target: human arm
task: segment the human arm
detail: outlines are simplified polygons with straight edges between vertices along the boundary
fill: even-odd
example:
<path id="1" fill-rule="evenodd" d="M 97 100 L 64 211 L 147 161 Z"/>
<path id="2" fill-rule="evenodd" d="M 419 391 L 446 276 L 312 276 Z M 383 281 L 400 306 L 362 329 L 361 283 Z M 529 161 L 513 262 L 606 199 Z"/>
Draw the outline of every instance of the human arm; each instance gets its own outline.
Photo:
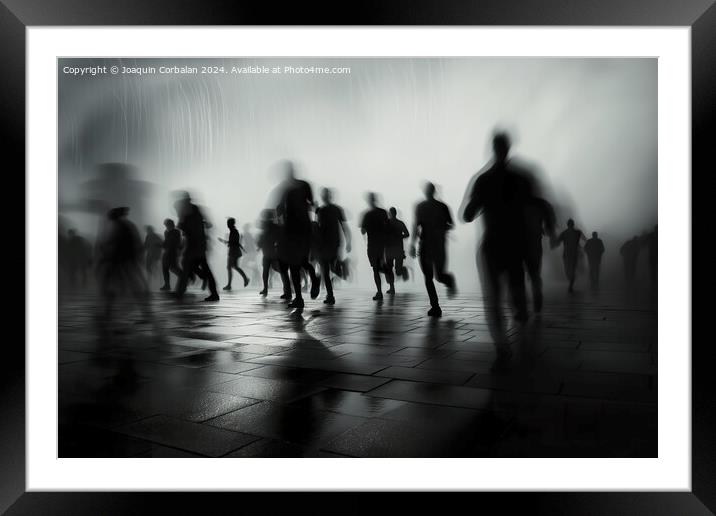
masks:
<path id="1" fill-rule="evenodd" d="M 467 197 L 468 201 L 463 210 L 461 217 L 464 222 L 469 222 L 473 221 L 484 207 L 484 201 L 481 195 L 480 181 L 478 177 L 474 182 L 470 191 Z"/>

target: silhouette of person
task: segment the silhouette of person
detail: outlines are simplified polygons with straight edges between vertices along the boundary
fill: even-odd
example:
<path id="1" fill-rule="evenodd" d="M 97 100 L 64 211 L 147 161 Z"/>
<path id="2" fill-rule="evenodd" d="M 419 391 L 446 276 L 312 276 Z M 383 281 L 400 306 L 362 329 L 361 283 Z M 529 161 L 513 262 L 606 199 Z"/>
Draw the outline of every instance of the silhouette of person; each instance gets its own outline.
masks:
<path id="1" fill-rule="evenodd" d="M 537 197 L 527 199 L 525 210 L 525 221 L 527 234 L 525 254 L 525 267 L 531 283 L 534 309 L 536 313 L 540 313 L 543 306 L 543 285 L 541 273 L 543 252 L 542 241 L 544 235 L 548 235 L 551 241 L 555 240 L 556 217 L 552 205 L 544 199 Z"/>
<path id="2" fill-rule="evenodd" d="M 388 233 L 386 247 L 386 263 L 389 270 L 394 271 L 394 275 L 401 277 L 405 281 L 408 277 L 408 270 L 404 265 L 405 253 L 403 244 L 403 240 L 409 237 L 410 234 L 404 222 L 397 218 L 397 211 L 395 207 L 389 208 Z"/>
<path id="3" fill-rule="evenodd" d="M 387 212 L 383 209 L 377 206 L 377 199 L 375 193 L 371 192 L 367 194 L 367 199 L 370 209 L 364 213 L 360 226 L 362 234 L 367 235 L 367 252 L 375 283 L 377 290 L 373 300 L 379 301 L 383 299 L 380 274 L 384 273 L 389 286 L 388 293 L 394 293 L 394 278 L 391 270 L 387 269 L 385 257 L 385 250 L 388 231 L 388 219 Z"/>
<path id="4" fill-rule="evenodd" d="M 285 178 L 281 186 L 282 196 L 276 209 L 278 215 L 283 221 L 283 237 L 280 242 L 279 251 L 282 260 L 288 267 L 294 292 L 294 300 L 287 305 L 300 311 L 304 308 L 304 302 L 301 292 L 301 268 L 309 274 L 311 282 L 311 298 L 315 299 L 320 294 L 320 282 L 309 260 L 313 230 L 310 211 L 314 203 L 311 187 L 307 181 L 296 179 L 293 164 L 286 160 L 283 164 Z"/>
<path id="5" fill-rule="evenodd" d="M 351 252 L 351 235 L 346 223 L 346 219 L 343 208 L 333 203 L 332 190 L 323 187 L 321 194 L 323 205 L 316 210 L 318 237 L 318 255 L 327 295 L 324 303 L 330 305 L 335 304 L 335 300 L 331 275 L 331 271 L 337 271 L 342 274 L 341 270 L 335 266 L 339 259 L 339 251 L 342 233 L 345 243 L 346 254 Z"/>
<path id="6" fill-rule="evenodd" d="M 100 235 L 98 249 L 99 253 L 97 272 L 101 292 L 105 300 L 105 309 L 106 315 L 109 320 L 114 299 L 119 294 L 128 290 L 146 311 L 148 308 L 145 304 L 148 295 L 147 286 L 140 264 L 143 251 L 143 245 L 136 226 L 128 220 L 129 207 L 117 207 L 108 211 L 106 222 L 103 227 Z"/>
<path id="7" fill-rule="evenodd" d="M 145 263 L 145 267 L 148 283 L 151 283 L 152 278 L 161 258 L 163 243 L 161 238 L 154 230 L 153 226 L 147 225 L 145 229 L 146 234 L 144 242 Z"/>
<path id="8" fill-rule="evenodd" d="M 66 249 L 67 255 L 67 266 L 69 274 L 69 279 L 71 287 L 75 287 L 79 284 L 80 288 L 86 285 L 88 270 L 91 264 L 91 250 L 89 242 L 84 238 L 77 234 L 76 229 L 69 229 L 67 233 Z"/>
<path id="9" fill-rule="evenodd" d="M 178 282 L 176 291 L 178 298 L 182 297 L 186 290 L 188 278 L 191 273 L 196 272 L 199 277 L 206 281 L 211 294 L 204 301 L 218 301 L 219 297 L 216 287 L 216 282 L 207 262 L 207 245 L 206 226 L 210 227 L 199 207 L 191 202 L 191 198 L 188 193 L 182 192 L 179 199 L 175 202 L 175 207 L 179 220 L 178 228 L 185 234 L 185 246 L 182 258 L 181 274 Z"/>
<path id="10" fill-rule="evenodd" d="M 244 281 L 244 288 L 249 284 L 249 279 L 244 272 L 239 266 L 239 260 L 243 254 L 244 248 L 241 242 L 241 236 L 235 226 L 236 222 L 234 218 L 231 217 L 227 219 L 227 226 L 229 230 L 229 239 L 227 240 L 219 237 L 218 240 L 228 246 L 227 268 L 228 280 L 226 286 L 222 289 L 229 292 L 232 288 L 232 269 L 234 269 L 240 274 Z"/>
<path id="11" fill-rule="evenodd" d="M 484 229 L 483 238 L 478 255 L 478 260 L 486 306 L 489 327 L 497 349 L 500 365 L 511 356 L 502 314 L 501 302 L 502 294 L 501 277 L 507 275 L 515 321 L 526 322 L 527 313 L 524 274 L 525 244 L 528 234 L 525 219 L 526 208 L 531 200 L 538 196 L 531 172 L 514 164 L 508 158 L 511 143 L 507 133 L 499 132 L 492 137 L 493 159 L 487 170 L 476 175 L 468 189 L 462 214 L 463 221 L 470 222 L 482 214 Z"/>
<path id="12" fill-rule="evenodd" d="M 566 276 L 569 282 L 568 289 L 571 294 L 574 290 L 574 284 L 576 277 L 576 270 L 581 251 L 580 242 L 587 239 L 581 230 L 575 228 L 573 219 L 569 219 L 567 223 L 568 228 L 559 235 L 554 243 L 555 247 L 562 243 L 563 247 L 563 262 Z"/>
<path id="13" fill-rule="evenodd" d="M 423 272 L 431 307 L 427 315 L 433 317 L 441 317 L 442 313 L 434 283 L 433 278 L 447 286 L 449 297 L 454 296 L 456 291 L 455 280 L 454 276 L 446 271 L 447 258 L 446 247 L 446 233 L 455 226 L 448 206 L 444 203 L 435 199 L 435 187 L 433 183 L 428 182 L 425 187 L 424 192 L 426 199 L 416 205 L 411 249 L 411 256 L 416 257 L 415 240 L 419 237 L 420 242 L 419 257 L 420 265 Z"/>
<path id="14" fill-rule="evenodd" d="M 241 233 L 242 241 L 242 245 L 244 249 L 244 269 L 247 270 L 250 280 L 257 280 L 259 274 L 257 268 L 258 264 L 257 259 L 257 246 L 252 234 L 250 224 L 246 223 L 243 226 L 243 232 Z"/>
<path id="15" fill-rule="evenodd" d="M 592 236 L 585 244 L 584 250 L 588 260 L 591 286 L 593 289 L 597 289 L 599 285 L 600 271 L 602 256 L 605 252 L 605 248 L 602 240 L 598 238 L 598 233 L 593 231 Z"/>
<path id="16" fill-rule="evenodd" d="M 625 242 L 620 249 L 620 253 L 623 259 L 625 274 L 625 279 L 627 287 L 633 287 L 636 277 L 637 263 L 640 250 L 639 236 L 634 236 L 633 238 Z"/>
<path id="17" fill-rule="evenodd" d="M 261 231 L 257 239 L 256 245 L 262 253 L 262 274 L 263 288 L 259 294 L 265 297 L 268 293 L 269 283 L 269 276 L 272 269 L 280 274 L 283 286 L 283 297 L 291 299 L 291 289 L 290 282 L 287 271 L 279 262 L 278 248 L 281 237 L 282 228 L 275 221 L 275 214 L 274 210 L 264 209 L 261 213 L 260 223 Z"/>
<path id="18" fill-rule="evenodd" d="M 165 291 L 171 290 L 170 281 L 170 271 L 174 273 L 177 277 L 181 277 L 181 270 L 178 265 L 178 259 L 182 244 L 180 231 L 176 229 L 174 221 L 169 218 L 164 220 L 165 231 L 164 234 L 162 261 L 162 271 L 164 283 L 160 290 Z"/>

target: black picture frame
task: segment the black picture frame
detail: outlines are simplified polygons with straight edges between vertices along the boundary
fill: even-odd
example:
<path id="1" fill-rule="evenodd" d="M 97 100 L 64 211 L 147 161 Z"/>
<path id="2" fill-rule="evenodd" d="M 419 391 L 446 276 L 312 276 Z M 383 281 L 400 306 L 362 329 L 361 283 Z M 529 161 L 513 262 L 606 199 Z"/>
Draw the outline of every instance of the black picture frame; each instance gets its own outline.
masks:
<path id="1" fill-rule="evenodd" d="M 692 179 L 713 174 L 711 162 L 713 118 L 716 108 L 716 6 L 712 0 L 550 0 L 536 2 L 513 0 L 461 0 L 443 3 L 437 0 L 368 0 L 347 8 L 336 2 L 295 2 L 281 7 L 272 2 L 228 2 L 224 0 L 152 0 L 0 0 L 0 125 L 3 162 L 15 170 L 14 174 L 5 174 L 13 192 L 25 191 L 24 182 L 25 153 L 25 29 L 32 26 L 111 25 L 462 25 L 691 26 L 692 46 Z M 695 339 L 678 345 L 692 345 L 692 491 L 687 493 L 520 493 L 452 495 L 471 499 L 449 503 L 499 507 L 503 513 L 525 506 L 532 512 L 556 514 L 708 514 L 716 510 L 716 403 L 710 393 L 714 347 L 710 339 Z M 112 514 L 153 512 L 149 502 L 161 503 L 162 512 L 186 513 L 205 506 L 209 495 L 216 504 L 215 495 L 193 494 L 191 500 L 179 493 L 25 493 L 25 351 L 18 337 L 4 340 L 2 363 L 2 408 L 0 426 L 0 510 L 12 514 Z M 223 494 L 218 497 L 238 508 L 258 500 L 265 509 L 278 502 L 294 508 L 311 502 L 314 512 L 332 512 L 342 507 L 351 512 L 360 513 L 388 507 L 379 494 L 341 493 L 323 497 L 318 505 L 303 494 L 293 493 L 259 500 L 252 494 Z M 413 493 L 408 501 L 424 510 L 445 510 L 444 502 Z M 19 293 L 21 277 L 13 273 L 11 291 Z M 19 314 L 10 314 L 8 320 L 19 319 Z M 24 260 L 24 246 L 17 250 Z M 14 203 L 25 198 L 17 194 Z M 19 268 L 17 256 L 12 267 Z"/>

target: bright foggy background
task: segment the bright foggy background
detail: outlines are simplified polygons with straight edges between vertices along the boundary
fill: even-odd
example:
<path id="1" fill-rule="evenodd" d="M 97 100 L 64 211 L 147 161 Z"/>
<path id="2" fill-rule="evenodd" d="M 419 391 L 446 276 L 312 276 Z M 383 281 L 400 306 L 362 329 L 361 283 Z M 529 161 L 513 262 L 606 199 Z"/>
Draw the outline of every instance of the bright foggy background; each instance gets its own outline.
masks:
<path id="1" fill-rule="evenodd" d="M 357 268 L 359 285 L 372 284 L 363 242 L 358 226 L 366 191 L 378 191 L 383 207 L 395 206 L 411 231 L 413 205 L 422 198 L 421 188 L 425 179 L 437 183 L 439 197 L 449 205 L 455 219 L 470 178 L 490 160 L 490 137 L 495 128 L 507 129 L 513 137 L 513 155 L 533 165 L 543 180 L 558 211 L 558 226 L 563 229 L 569 216 L 588 235 L 597 230 L 605 244 L 606 279 L 622 277 L 618 249 L 625 239 L 654 227 L 657 214 L 657 63 L 656 59 L 470 58 L 244 58 L 230 59 L 60 59 L 58 65 L 59 103 L 59 197 L 61 226 L 74 227 L 91 239 L 97 229 L 97 216 L 81 211 L 81 202 L 100 162 L 126 162 L 135 165 L 147 194 L 111 200 L 131 206 L 130 218 L 140 227 L 150 222 L 161 233 L 163 218 L 176 216 L 171 207 L 173 189 L 188 189 L 214 223 L 211 263 L 219 285 L 225 280 L 225 249 L 215 238 L 224 235 L 226 217 L 237 217 L 239 230 L 247 222 L 253 225 L 278 179 L 272 165 L 284 158 L 295 161 L 299 177 L 309 180 L 317 197 L 322 186 L 335 188 L 335 201 L 345 208 L 354 235 L 352 259 Z M 311 66 L 350 66 L 350 75 L 122 75 L 72 76 L 61 73 L 64 66 L 158 66 L 175 64 L 197 66 Z M 474 256 L 482 222 L 457 225 L 449 244 L 449 266 L 458 276 L 462 290 L 479 289 Z M 546 239 L 544 274 L 548 282 L 561 278 L 560 251 L 549 251 Z M 418 263 L 408 260 L 418 279 L 399 286 L 423 289 Z"/>

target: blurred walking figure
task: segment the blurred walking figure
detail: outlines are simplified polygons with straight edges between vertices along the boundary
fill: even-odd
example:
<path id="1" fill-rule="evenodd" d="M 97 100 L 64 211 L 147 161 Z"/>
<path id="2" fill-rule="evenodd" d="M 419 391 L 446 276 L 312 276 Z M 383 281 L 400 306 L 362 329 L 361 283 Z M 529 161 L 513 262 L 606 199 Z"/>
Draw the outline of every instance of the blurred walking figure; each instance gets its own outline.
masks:
<path id="1" fill-rule="evenodd" d="M 599 288 L 600 269 L 602 256 L 605 252 L 605 248 L 602 240 L 598 238 L 598 233 L 593 231 L 592 236 L 585 244 L 584 250 L 588 260 L 591 286 L 595 290 Z"/>
<path id="2" fill-rule="evenodd" d="M 89 242 L 78 234 L 74 228 L 67 231 L 67 237 L 65 251 L 68 254 L 66 258 L 70 284 L 73 288 L 77 286 L 84 288 L 87 281 L 87 274 L 92 262 L 92 254 Z"/>
<path id="3" fill-rule="evenodd" d="M 304 302 L 301 291 L 301 268 L 307 272 L 311 281 L 311 298 L 315 299 L 320 294 L 320 282 L 313 267 L 309 261 L 313 229 L 310 213 L 314 203 L 311 187 L 308 182 L 296 178 L 293 164 L 289 160 L 282 163 L 284 179 L 280 187 L 281 196 L 277 209 L 277 214 L 283 221 L 283 234 L 279 244 L 279 258 L 288 268 L 294 292 L 294 300 L 287 305 L 300 311 L 304 308 Z"/>
<path id="4" fill-rule="evenodd" d="M 204 301 L 218 301 L 219 297 L 216 287 L 216 282 L 207 262 L 207 243 L 206 228 L 207 222 L 199 207 L 191 202 L 191 198 L 187 192 L 182 192 L 179 199 L 175 203 L 175 207 L 179 220 L 178 228 L 184 233 L 185 245 L 182 260 L 181 272 L 176 291 L 177 295 L 180 299 L 185 293 L 189 276 L 195 273 L 209 286 L 210 294 Z"/>
<path id="5" fill-rule="evenodd" d="M 401 277 L 404 281 L 408 279 L 408 270 L 404 265 L 405 253 L 403 244 L 403 240 L 409 237 L 410 234 L 404 222 L 397 218 L 397 211 L 395 207 L 391 207 L 389 211 L 388 230 L 388 234 L 386 246 L 386 264 L 389 270 L 394 271 L 394 275 Z"/>
<path id="6" fill-rule="evenodd" d="M 145 268 L 148 284 L 151 284 L 152 279 L 161 259 L 163 243 L 162 239 L 154 230 L 153 226 L 147 225 L 145 229 L 146 234 L 144 242 L 145 264 Z"/>
<path id="7" fill-rule="evenodd" d="M 526 230 L 527 232 L 525 262 L 526 270 L 531 283 L 534 311 L 540 313 L 543 306 L 543 285 L 541 273 L 543 252 L 542 241 L 545 235 L 549 236 L 550 241 L 554 241 L 556 237 L 555 233 L 556 219 L 552 205 L 542 198 L 534 197 L 527 200 L 525 215 Z"/>
<path id="8" fill-rule="evenodd" d="M 248 273 L 249 279 L 252 281 L 258 281 L 260 274 L 258 270 L 258 264 L 257 245 L 251 232 L 251 228 L 250 224 L 246 223 L 243 226 L 243 231 L 241 234 L 242 246 L 244 249 L 244 268 Z"/>
<path id="9" fill-rule="evenodd" d="M 377 206 L 377 198 L 375 193 L 371 192 L 367 194 L 366 199 L 371 209 L 364 213 L 360 226 L 362 234 L 367 235 L 367 252 L 375 283 L 377 291 L 372 300 L 381 301 L 383 298 L 380 274 L 384 273 L 389 286 L 388 294 L 394 293 L 394 277 L 391 270 L 386 267 L 385 251 L 389 228 L 387 212 L 383 209 Z"/>
<path id="10" fill-rule="evenodd" d="M 569 281 L 568 292 L 574 292 L 574 285 L 576 277 L 576 271 L 581 251 L 580 241 L 586 241 L 586 238 L 581 230 L 575 228 L 575 222 L 570 218 L 567 223 L 568 228 L 560 234 L 553 244 L 554 248 L 563 244 L 563 260 L 566 277 Z"/>
<path id="11" fill-rule="evenodd" d="M 512 163 L 508 158 L 511 143 L 507 133 L 499 132 L 492 137 L 493 159 L 487 170 L 474 178 L 466 194 L 462 217 L 465 222 L 472 222 L 478 215 L 483 215 L 484 232 L 478 255 L 479 268 L 486 304 L 489 327 L 498 352 L 499 365 L 511 355 L 502 312 L 502 277 L 507 276 L 515 320 L 519 322 L 526 322 L 527 316 L 524 271 L 528 232 L 526 225 L 526 213 L 531 200 L 540 197 L 533 174 L 529 171 Z"/>
<path id="12" fill-rule="evenodd" d="M 283 287 L 283 295 L 289 299 L 291 296 L 291 289 L 290 282 L 287 271 L 283 268 L 279 262 L 278 251 L 279 241 L 281 237 L 281 229 L 275 221 L 275 211 L 268 209 L 264 209 L 261 213 L 261 217 L 260 222 L 261 232 L 258 237 L 256 244 L 262 253 L 262 274 L 263 288 L 259 294 L 263 296 L 267 296 L 269 285 L 269 276 L 272 269 L 280 274 Z"/>
<path id="13" fill-rule="evenodd" d="M 164 220 L 165 229 L 164 234 L 162 261 L 162 271 L 164 283 L 160 290 L 165 291 L 171 290 L 170 281 L 170 271 L 180 278 L 182 272 L 178 265 L 178 259 L 182 244 L 180 231 L 176 229 L 174 221 L 168 218 Z"/>
<path id="14" fill-rule="evenodd" d="M 623 258 L 626 286 L 629 288 L 633 287 L 636 279 L 637 265 L 640 249 L 639 236 L 634 236 L 633 238 L 625 242 L 620 249 L 620 253 Z"/>
<path id="15" fill-rule="evenodd" d="M 448 206 L 444 203 L 435 199 L 435 187 L 433 183 L 428 182 L 425 187 L 424 192 L 426 199 L 416 206 L 411 247 L 411 256 L 416 257 L 415 241 L 419 237 L 420 242 L 419 259 L 424 276 L 431 307 L 427 315 L 433 317 L 441 317 L 442 313 L 434 283 L 433 278 L 447 287 L 449 297 L 453 297 L 456 292 L 455 279 L 453 275 L 446 271 L 447 260 L 446 245 L 446 233 L 455 227 Z"/>
<path id="16" fill-rule="evenodd" d="M 222 289 L 229 292 L 232 288 L 232 270 L 234 269 L 240 274 L 244 281 L 244 288 L 249 284 L 249 279 L 244 272 L 239 266 L 239 260 L 243 254 L 244 248 L 241 243 L 241 236 L 235 226 L 235 218 L 227 218 L 227 226 L 229 230 L 229 240 L 218 238 L 218 240 L 228 246 L 227 269 L 228 278 L 227 285 Z"/>
<path id="17" fill-rule="evenodd" d="M 106 221 L 101 230 L 98 245 L 98 254 L 97 273 L 100 290 L 105 302 L 105 315 L 107 324 L 111 321 L 111 311 L 115 301 L 118 296 L 128 293 L 137 301 L 144 312 L 148 314 L 148 295 L 147 286 L 140 263 L 143 251 L 143 245 L 136 226 L 127 218 L 130 208 L 118 207 L 109 210 Z"/>
<path id="18" fill-rule="evenodd" d="M 323 187 L 321 194 L 323 205 L 317 209 L 316 214 L 318 230 L 318 254 L 324 283 L 326 288 L 327 296 L 323 303 L 330 305 L 335 304 L 331 272 L 337 272 L 342 277 L 342 267 L 336 267 L 339 260 L 339 251 L 342 235 L 345 242 L 345 253 L 351 253 L 351 235 L 346 223 L 344 211 L 341 207 L 333 203 L 333 198 L 331 190 Z"/>

